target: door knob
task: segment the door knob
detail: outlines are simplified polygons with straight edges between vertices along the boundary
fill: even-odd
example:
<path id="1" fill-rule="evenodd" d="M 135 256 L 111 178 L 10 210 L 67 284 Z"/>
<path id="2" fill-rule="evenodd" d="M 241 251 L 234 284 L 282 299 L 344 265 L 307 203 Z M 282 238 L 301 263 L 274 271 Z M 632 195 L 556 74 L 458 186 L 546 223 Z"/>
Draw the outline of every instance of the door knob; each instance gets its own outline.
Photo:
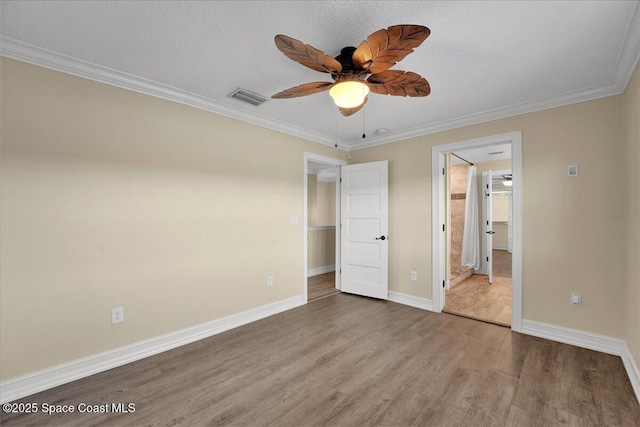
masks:
<path id="1" fill-rule="evenodd" d="M 386 238 L 384 235 L 383 236 L 375 238 L 375 240 L 383 240 L 383 242 Z"/>
<path id="2" fill-rule="evenodd" d="M 495 234 L 495 232 L 493 231 L 488 231 L 485 233 L 490 234 Z"/>

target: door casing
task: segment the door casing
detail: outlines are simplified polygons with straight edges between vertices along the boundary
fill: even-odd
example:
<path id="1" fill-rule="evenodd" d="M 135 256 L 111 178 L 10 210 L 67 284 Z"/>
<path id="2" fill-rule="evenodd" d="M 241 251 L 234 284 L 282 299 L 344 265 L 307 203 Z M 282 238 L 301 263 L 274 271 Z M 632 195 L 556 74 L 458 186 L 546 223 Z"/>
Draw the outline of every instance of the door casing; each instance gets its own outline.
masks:
<path id="1" fill-rule="evenodd" d="M 520 333 L 522 326 L 522 137 L 520 131 L 507 133 L 435 146 L 432 149 L 432 275 L 432 308 L 434 312 L 441 312 L 444 305 L 444 288 L 442 284 L 446 282 L 445 255 L 446 232 L 443 227 L 446 223 L 445 210 L 445 178 L 443 173 L 445 153 L 508 143 L 511 143 L 512 163 L 512 213 L 513 235 L 512 274 L 512 310 L 511 329 Z"/>

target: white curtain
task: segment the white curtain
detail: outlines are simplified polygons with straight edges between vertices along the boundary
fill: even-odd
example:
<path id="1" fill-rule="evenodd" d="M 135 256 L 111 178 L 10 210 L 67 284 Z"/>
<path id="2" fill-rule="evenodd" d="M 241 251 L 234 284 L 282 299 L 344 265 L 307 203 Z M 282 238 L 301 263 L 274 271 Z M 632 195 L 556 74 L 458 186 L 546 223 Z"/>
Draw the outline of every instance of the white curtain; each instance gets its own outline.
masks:
<path id="1" fill-rule="evenodd" d="M 513 250 L 512 233 L 512 193 L 509 193 L 508 196 L 508 251 L 511 254 Z"/>
<path id="2" fill-rule="evenodd" d="M 476 166 L 470 166 L 468 170 L 467 187 L 465 206 L 465 214 L 463 234 L 461 261 L 462 266 L 472 267 L 477 270 L 479 266 L 480 253 L 478 213 L 478 198 L 477 185 Z"/>

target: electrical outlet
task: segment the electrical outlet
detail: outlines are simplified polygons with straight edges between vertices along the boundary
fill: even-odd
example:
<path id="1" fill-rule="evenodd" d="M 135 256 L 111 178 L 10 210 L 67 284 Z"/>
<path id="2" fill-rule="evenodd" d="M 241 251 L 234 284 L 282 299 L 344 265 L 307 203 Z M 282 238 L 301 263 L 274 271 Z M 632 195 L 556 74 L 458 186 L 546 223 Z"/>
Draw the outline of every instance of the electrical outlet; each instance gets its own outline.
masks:
<path id="1" fill-rule="evenodd" d="M 124 310 L 123 306 L 118 308 L 113 308 L 112 311 L 112 324 L 120 323 L 124 322 Z"/>
<path id="2" fill-rule="evenodd" d="M 413 281 L 416 281 L 417 279 L 417 272 L 415 271 L 411 271 L 410 275 L 410 279 Z"/>
<path id="3" fill-rule="evenodd" d="M 581 306 L 581 303 L 582 295 L 578 293 L 572 293 L 571 296 L 570 302 L 572 306 Z"/>
<path id="4" fill-rule="evenodd" d="M 268 276 L 267 279 L 267 287 L 272 287 L 273 285 L 273 276 Z"/>

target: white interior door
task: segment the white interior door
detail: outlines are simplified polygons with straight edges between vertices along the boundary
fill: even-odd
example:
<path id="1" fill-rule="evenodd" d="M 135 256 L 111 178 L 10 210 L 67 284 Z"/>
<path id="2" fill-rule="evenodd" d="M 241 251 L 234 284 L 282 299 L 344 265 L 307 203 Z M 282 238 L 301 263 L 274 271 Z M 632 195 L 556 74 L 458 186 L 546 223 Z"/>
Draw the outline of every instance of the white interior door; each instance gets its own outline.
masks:
<path id="1" fill-rule="evenodd" d="M 381 299 L 388 299 L 388 161 L 375 162 L 343 166 L 341 170 L 341 291 Z"/>
<path id="2" fill-rule="evenodd" d="M 492 185 L 493 180 L 492 175 L 493 175 L 490 169 L 483 178 L 485 180 L 484 187 L 485 192 L 484 196 L 486 201 L 485 206 L 486 211 L 485 216 L 486 220 L 483 228 L 485 229 L 486 237 L 485 241 L 486 243 L 485 248 L 488 280 L 491 285 L 493 281 L 492 262 L 493 233 L 495 233 L 492 229 L 492 194 L 493 190 Z"/>

